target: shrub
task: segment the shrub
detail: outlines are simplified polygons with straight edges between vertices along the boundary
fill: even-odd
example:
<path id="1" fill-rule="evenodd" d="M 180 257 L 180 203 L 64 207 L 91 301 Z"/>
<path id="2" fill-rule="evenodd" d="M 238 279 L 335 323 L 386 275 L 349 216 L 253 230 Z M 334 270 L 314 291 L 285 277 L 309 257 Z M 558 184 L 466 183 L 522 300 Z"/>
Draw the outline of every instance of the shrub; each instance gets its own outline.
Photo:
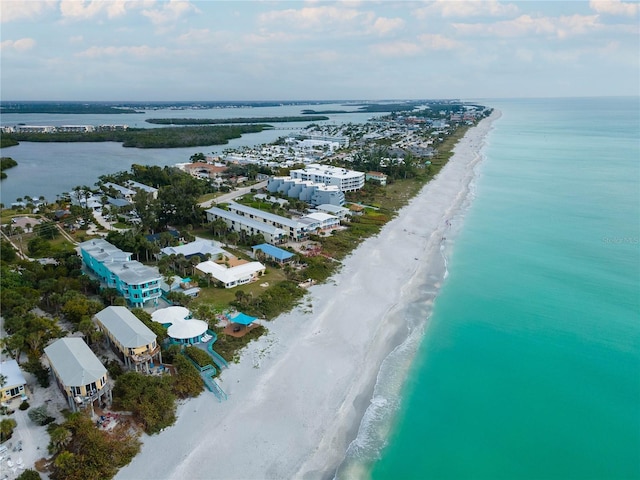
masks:
<path id="1" fill-rule="evenodd" d="M 41 480 L 41 477 L 37 471 L 30 469 L 28 469 L 24 471 L 18 476 L 16 480 Z"/>
<path id="2" fill-rule="evenodd" d="M 167 364 L 173 364 L 176 357 L 181 353 L 182 349 L 181 345 L 173 344 L 162 350 L 163 362 Z"/>
<path id="3" fill-rule="evenodd" d="M 13 430 L 17 425 L 16 421 L 12 419 L 4 419 L 0 421 L 0 442 L 3 442 L 11 438 L 13 434 Z"/>
<path id="4" fill-rule="evenodd" d="M 42 365 L 38 358 L 29 358 L 28 362 L 23 365 L 25 370 L 31 373 L 35 376 L 37 380 L 39 385 L 44 388 L 49 387 L 50 383 L 50 370 Z"/>
<path id="5" fill-rule="evenodd" d="M 19 407 L 20 410 L 23 411 L 27 410 L 30 406 L 27 400 L 23 400 Z"/>
<path id="6" fill-rule="evenodd" d="M 32 421 L 38 425 L 43 426 L 53 422 L 55 419 L 49 415 L 46 405 L 41 406 L 32 408 L 27 415 Z"/>
<path id="7" fill-rule="evenodd" d="M 171 379 L 167 376 L 159 377 L 142 375 L 136 372 L 127 372 L 117 379 L 113 392 L 113 404 L 114 408 L 130 411 L 143 423 L 146 433 L 151 434 L 159 432 L 163 428 L 172 425 L 175 420 L 175 398 L 171 390 Z"/>
<path id="8" fill-rule="evenodd" d="M 180 398 L 197 397 L 204 389 L 204 382 L 195 366 L 183 355 L 177 355 L 174 360 L 174 365 L 177 371 L 177 375 L 171 377 L 172 383 L 172 390 L 175 395 Z"/>
<path id="9" fill-rule="evenodd" d="M 197 364 L 201 367 L 208 365 L 212 365 L 213 364 L 211 356 L 202 350 L 193 346 L 189 346 L 185 348 L 185 353 Z"/>
<path id="10" fill-rule="evenodd" d="M 112 359 L 105 363 L 109 376 L 115 380 L 124 373 L 123 367 L 118 360 Z"/>

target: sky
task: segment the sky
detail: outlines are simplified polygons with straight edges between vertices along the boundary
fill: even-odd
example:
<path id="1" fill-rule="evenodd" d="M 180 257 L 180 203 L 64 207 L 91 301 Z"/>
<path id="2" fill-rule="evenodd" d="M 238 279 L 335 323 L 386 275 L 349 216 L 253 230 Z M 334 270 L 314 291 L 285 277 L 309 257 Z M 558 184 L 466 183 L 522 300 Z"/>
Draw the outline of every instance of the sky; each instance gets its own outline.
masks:
<path id="1" fill-rule="evenodd" d="M 250 1 L 66 0 L 36 1 L 0 0 L 0 100 L 163 101 L 297 100 L 563 97 L 568 96 L 636 96 L 640 94 L 640 3 L 617 1 L 371 1 Z"/>

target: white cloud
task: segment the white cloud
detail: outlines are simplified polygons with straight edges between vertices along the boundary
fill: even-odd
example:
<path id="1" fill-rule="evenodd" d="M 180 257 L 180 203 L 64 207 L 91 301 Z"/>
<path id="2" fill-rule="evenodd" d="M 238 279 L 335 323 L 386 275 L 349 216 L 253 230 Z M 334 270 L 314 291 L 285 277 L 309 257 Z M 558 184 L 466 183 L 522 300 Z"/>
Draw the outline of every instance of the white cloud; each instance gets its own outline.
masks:
<path id="1" fill-rule="evenodd" d="M 83 0 L 62 0 L 60 3 L 60 13 L 64 18 L 77 19 L 81 20 L 91 18 L 95 16 L 102 11 L 104 11 L 108 4 L 106 2 L 94 0 L 87 2 Z"/>
<path id="2" fill-rule="evenodd" d="M 57 1 L 55 0 L 28 1 L 10 0 L 12 1 L 5 0 L 0 2 L 0 18 L 2 23 L 6 23 L 18 20 L 27 19 L 33 19 L 50 10 L 55 8 Z"/>
<path id="3" fill-rule="evenodd" d="M 69 38 L 69 43 L 74 44 L 78 44 L 83 43 L 84 39 L 82 35 L 76 35 L 78 36 L 73 36 Z"/>
<path id="4" fill-rule="evenodd" d="M 413 14 L 419 19 L 424 19 L 436 15 L 444 17 L 466 17 L 489 16 L 507 16 L 517 14 L 519 10 L 517 6 L 513 4 L 503 4 L 495 0 L 469 0 L 463 1 L 438 0 L 426 6 L 414 10 Z"/>
<path id="5" fill-rule="evenodd" d="M 637 15 L 640 11 L 640 3 L 623 2 L 619 0 L 590 0 L 590 6 L 596 13 L 614 15 L 633 16 Z"/>
<path id="6" fill-rule="evenodd" d="M 170 51 L 164 47 L 152 47 L 145 45 L 141 45 L 139 46 L 125 46 L 121 47 L 111 46 L 102 47 L 94 46 L 76 54 L 77 57 L 96 58 L 107 57 L 130 56 L 141 58 L 145 58 L 155 56 L 166 56 Z"/>
<path id="7" fill-rule="evenodd" d="M 380 17 L 375 20 L 372 26 L 372 31 L 378 35 L 383 36 L 388 34 L 393 31 L 403 28 L 405 24 L 404 20 L 400 18 L 390 18 Z"/>
<path id="8" fill-rule="evenodd" d="M 193 4 L 188 1 L 176 0 L 171 0 L 168 2 L 163 2 L 161 8 L 151 9 L 145 9 L 141 12 L 145 17 L 149 18 L 154 25 L 163 25 L 170 23 L 191 12 L 200 12 Z"/>
<path id="9" fill-rule="evenodd" d="M 12 40 L 7 40 L 0 43 L 0 48 L 4 51 L 13 50 L 19 52 L 25 52 L 32 49 L 36 45 L 36 41 L 31 38 L 23 38 L 14 41 Z"/>
<path id="10" fill-rule="evenodd" d="M 473 24 L 457 23 L 451 25 L 462 35 L 480 35 L 502 37 L 519 37 L 532 35 L 555 36 L 559 38 L 565 38 L 572 35 L 583 34 L 601 28 L 597 15 L 579 15 L 556 17 L 533 17 L 529 15 L 522 15 L 514 19 L 492 23 L 477 23 Z"/>
<path id="11" fill-rule="evenodd" d="M 337 23 L 343 24 L 371 16 L 371 14 L 360 12 L 359 10 L 351 8 L 341 8 L 333 6 L 321 6 L 319 7 L 307 7 L 299 9 L 291 9 L 271 11 L 260 15 L 258 20 L 262 23 L 284 22 L 293 28 L 304 29 L 317 29 L 329 26 L 333 26 Z"/>

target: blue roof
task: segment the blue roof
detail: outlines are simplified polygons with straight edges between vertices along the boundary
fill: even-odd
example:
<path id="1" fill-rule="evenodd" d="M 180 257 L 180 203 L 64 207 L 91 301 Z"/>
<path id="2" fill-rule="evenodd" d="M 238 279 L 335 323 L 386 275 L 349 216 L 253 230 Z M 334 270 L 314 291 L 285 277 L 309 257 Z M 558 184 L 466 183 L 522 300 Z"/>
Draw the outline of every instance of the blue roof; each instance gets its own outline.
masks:
<path id="1" fill-rule="evenodd" d="M 294 256 L 294 254 L 290 252 L 274 246 L 266 243 L 264 243 L 252 247 L 253 250 L 260 250 L 269 256 L 275 258 L 279 260 L 285 260 L 290 258 Z"/>
<path id="2" fill-rule="evenodd" d="M 231 322 L 236 323 L 243 325 L 248 325 L 250 324 L 257 319 L 256 317 L 252 317 L 240 312 L 238 315 L 230 319 Z"/>

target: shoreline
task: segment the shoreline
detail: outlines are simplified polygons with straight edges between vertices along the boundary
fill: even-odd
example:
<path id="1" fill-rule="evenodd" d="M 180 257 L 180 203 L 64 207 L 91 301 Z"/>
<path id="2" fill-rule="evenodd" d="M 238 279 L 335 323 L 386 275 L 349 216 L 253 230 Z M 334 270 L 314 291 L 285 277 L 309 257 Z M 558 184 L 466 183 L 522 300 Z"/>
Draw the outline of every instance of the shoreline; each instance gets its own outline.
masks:
<path id="1" fill-rule="evenodd" d="M 404 318 L 425 278 L 434 285 L 433 292 L 420 308 L 429 308 L 446 273 L 446 266 L 442 252 L 449 221 L 465 204 L 485 137 L 499 113 L 495 112 L 467 132 L 454 148 L 454 154 L 442 171 L 419 192 L 379 234 L 364 241 L 343 262 L 340 271 L 323 284 L 312 287 L 299 306 L 267 324 L 269 332 L 246 348 L 239 363 L 223 372 L 219 382 L 230 398 L 219 404 L 214 396 L 205 393 L 180 405 L 177 423 L 159 436 L 144 436 L 140 454 L 114 478 L 137 478 L 324 478 L 333 475 L 359 430 L 378 383 L 380 368 L 393 351 L 421 326 L 413 325 Z"/>

